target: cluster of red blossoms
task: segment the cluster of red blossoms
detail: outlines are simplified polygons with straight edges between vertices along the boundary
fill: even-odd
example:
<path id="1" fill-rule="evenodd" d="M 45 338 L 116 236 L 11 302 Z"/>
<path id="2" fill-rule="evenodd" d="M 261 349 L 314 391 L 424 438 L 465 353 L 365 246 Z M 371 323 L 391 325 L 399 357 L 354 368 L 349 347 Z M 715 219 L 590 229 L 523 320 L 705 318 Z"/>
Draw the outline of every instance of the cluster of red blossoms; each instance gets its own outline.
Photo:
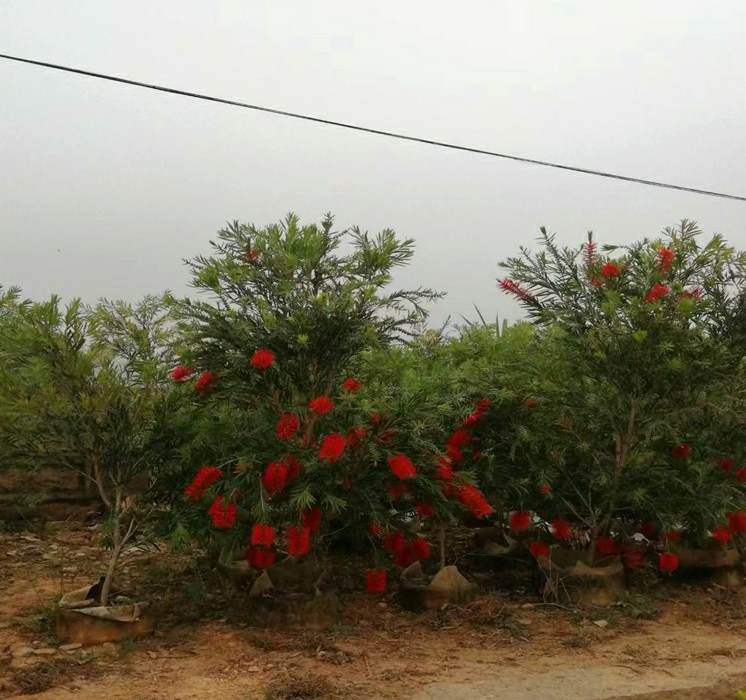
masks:
<path id="1" fill-rule="evenodd" d="M 231 529 L 235 523 L 237 512 L 237 507 L 236 503 L 232 501 L 225 504 L 223 496 L 216 496 L 212 504 L 208 510 L 208 514 L 214 527 L 218 529 Z"/>
<path id="2" fill-rule="evenodd" d="M 205 465 L 199 469 L 192 481 L 185 489 L 185 495 L 194 501 L 198 501 L 202 499 L 207 491 L 216 481 L 222 477 L 223 473 L 219 468 L 211 465 Z"/>
<path id="3" fill-rule="evenodd" d="M 524 288 L 512 280 L 507 278 L 499 281 L 499 285 L 502 290 L 510 294 L 523 301 L 534 301 L 534 297 Z"/>
<path id="4" fill-rule="evenodd" d="M 385 551 L 392 555 L 396 564 L 403 568 L 408 566 L 417 561 L 428 559 L 431 553 L 429 543 L 422 537 L 418 537 L 408 542 L 403 532 L 397 530 L 389 533 L 384 536 L 383 547 Z"/>

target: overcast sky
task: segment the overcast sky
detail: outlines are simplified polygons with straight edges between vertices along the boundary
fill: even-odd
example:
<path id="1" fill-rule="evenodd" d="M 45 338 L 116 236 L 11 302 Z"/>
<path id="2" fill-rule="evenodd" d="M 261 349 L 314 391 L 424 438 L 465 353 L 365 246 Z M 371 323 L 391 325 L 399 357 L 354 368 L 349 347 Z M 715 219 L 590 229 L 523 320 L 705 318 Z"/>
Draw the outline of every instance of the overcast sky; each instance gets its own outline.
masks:
<path id="1" fill-rule="evenodd" d="M 336 0 L 106 1 L 0 0 L 0 51 L 315 115 L 532 157 L 737 194 L 746 194 L 746 4 L 739 0 L 705 3 L 700 0 L 591 2 L 380 0 L 374 4 Z M 308 221 L 331 209 L 340 228 L 356 224 L 373 232 L 387 226 L 418 241 L 416 260 L 396 281 L 431 286 L 449 293 L 434 311 L 434 320 L 470 312 L 474 302 L 488 315 L 519 316 L 518 306 L 496 291 L 497 261 L 532 243 L 541 224 L 558 233 L 561 242 L 577 243 L 590 228 L 601 241 L 627 242 L 688 217 L 746 249 L 746 203 L 701 197 L 381 138 L 0 61 L 0 284 L 18 284 L 34 299 L 56 292 L 92 301 L 101 296 L 132 299 L 161 290 L 187 291 L 182 258 L 207 251 L 208 240 L 227 219 L 266 224 L 293 210 Z"/>

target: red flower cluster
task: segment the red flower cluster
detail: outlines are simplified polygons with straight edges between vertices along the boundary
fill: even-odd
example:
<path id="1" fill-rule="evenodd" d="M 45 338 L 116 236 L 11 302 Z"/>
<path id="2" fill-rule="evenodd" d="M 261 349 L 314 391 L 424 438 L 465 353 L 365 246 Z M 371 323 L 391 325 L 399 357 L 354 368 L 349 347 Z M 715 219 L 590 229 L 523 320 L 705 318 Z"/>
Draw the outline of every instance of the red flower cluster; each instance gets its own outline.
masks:
<path id="1" fill-rule="evenodd" d="M 739 482 L 744 483 L 746 483 L 746 467 L 741 467 L 736 471 L 735 475 Z"/>
<path id="2" fill-rule="evenodd" d="M 400 530 L 387 534 L 384 540 L 384 549 L 391 554 L 392 554 L 397 565 L 403 568 L 417 561 L 429 558 L 431 553 L 429 543 L 422 537 L 415 538 L 412 542 L 407 543 L 403 533 Z"/>
<path id="3" fill-rule="evenodd" d="M 569 539 L 572 534 L 572 527 L 570 522 L 562 518 L 554 518 L 551 522 L 551 532 L 556 539 L 561 540 Z"/>
<path id="4" fill-rule="evenodd" d="M 585 260 L 585 264 L 586 268 L 591 268 L 595 264 L 597 245 L 594 241 L 590 240 L 583 244 L 583 251 Z"/>
<path id="5" fill-rule="evenodd" d="M 277 423 L 276 430 L 277 437 L 282 440 L 287 440 L 294 437 L 300 426 L 300 421 L 297 415 L 292 413 L 288 413 L 281 415 Z"/>
<path id="6" fill-rule="evenodd" d="M 171 372 L 170 375 L 173 381 L 180 382 L 186 380 L 194 374 L 195 370 L 193 367 L 181 364 L 175 367 Z"/>
<path id="7" fill-rule="evenodd" d="M 275 531 L 273 527 L 269 525 L 260 523 L 253 524 L 251 535 L 251 545 L 269 548 L 273 546 L 275 538 Z"/>
<path id="8" fill-rule="evenodd" d="M 732 539 L 732 534 L 728 527 L 724 526 L 718 526 L 713 528 L 711 534 L 712 538 L 717 542 L 722 545 L 726 544 Z"/>
<path id="9" fill-rule="evenodd" d="M 672 456 L 676 459 L 685 460 L 689 458 L 691 453 L 691 447 L 685 443 L 681 443 L 681 444 L 674 446 L 671 451 Z"/>
<path id="10" fill-rule="evenodd" d="M 605 556 L 619 554 L 619 549 L 618 545 L 612 538 L 605 536 L 599 536 L 596 540 L 596 551 L 600 554 Z"/>
<path id="11" fill-rule="evenodd" d="M 217 375 L 210 370 L 204 370 L 199 376 L 195 382 L 194 387 L 195 391 L 199 393 L 205 393 L 213 388 L 217 380 Z"/>
<path id="12" fill-rule="evenodd" d="M 334 409 L 334 404 L 331 398 L 325 395 L 321 395 L 311 400 L 308 405 L 310 411 L 318 415 L 324 415 L 330 412 Z"/>
<path id="13" fill-rule="evenodd" d="M 539 494 L 545 496 L 550 495 L 553 491 L 552 486 L 548 484 L 541 484 L 537 489 Z"/>
<path id="14" fill-rule="evenodd" d="M 482 492 L 473 485 L 465 484 L 457 488 L 456 495 L 459 501 L 471 512 L 473 516 L 479 519 L 485 518 L 494 512 L 493 508 L 489 503 Z"/>
<path id="15" fill-rule="evenodd" d="M 287 539 L 288 553 L 294 557 L 302 556 L 308 553 L 310 549 L 311 535 L 311 529 L 308 527 L 290 526 L 287 531 Z"/>
<path id="16" fill-rule="evenodd" d="M 532 513 L 527 511 L 516 511 L 511 513 L 509 519 L 510 528 L 515 532 L 523 532 L 528 530 L 531 524 L 532 518 Z"/>
<path id="17" fill-rule="evenodd" d="M 735 534 L 746 532 L 746 513 L 743 511 L 737 511 L 727 514 L 728 526 L 731 532 Z"/>
<path id="18" fill-rule="evenodd" d="M 679 568 L 679 557 L 675 553 L 669 552 L 664 552 L 659 555 L 659 568 L 662 573 L 672 573 Z"/>
<path id="19" fill-rule="evenodd" d="M 416 469 L 410 458 L 403 454 L 399 453 L 388 458 L 388 465 L 392 473 L 401 480 L 414 479 L 417 474 Z"/>
<path id="20" fill-rule="evenodd" d="M 547 542 L 541 541 L 531 541 L 528 547 L 530 552 L 533 557 L 537 558 L 544 557 L 548 557 L 550 553 L 550 548 Z"/>
<path id="21" fill-rule="evenodd" d="M 453 478 L 453 468 L 448 458 L 444 457 L 440 457 L 437 464 L 436 473 L 437 478 L 443 481 L 450 482 Z"/>
<path id="22" fill-rule="evenodd" d="M 666 296 L 667 296 L 670 290 L 668 286 L 664 284 L 660 283 L 656 283 L 650 288 L 645 297 L 645 301 L 649 303 L 654 303 Z"/>
<path id="23" fill-rule="evenodd" d="M 237 511 L 237 505 L 233 502 L 224 505 L 224 500 L 222 496 L 217 496 L 208 510 L 208 516 L 211 518 L 213 526 L 219 529 L 231 529 L 235 523 Z"/>
<path id="24" fill-rule="evenodd" d="M 319 450 L 319 459 L 332 463 L 340 459 L 344 451 L 347 444 L 347 439 L 341 433 L 332 433 L 323 437 Z"/>
<path id="25" fill-rule="evenodd" d="M 251 358 L 251 363 L 254 368 L 261 371 L 264 371 L 274 364 L 275 360 L 275 355 L 273 351 L 265 348 L 262 348 L 255 351 Z"/>
<path id="26" fill-rule="evenodd" d="M 648 540 L 652 540 L 656 536 L 657 530 L 657 526 L 655 522 L 647 521 L 642 523 L 640 527 L 640 531 Z"/>
<path id="27" fill-rule="evenodd" d="M 261 255 L 258 251 L 253 249 L 248 249 L 244 255 L 246 260 L 252 263 L 254 263 L 258 261 Z"/>
<path id="28" fill-rule="evenodd" d="M 604 264 L 601 269 L 601 273 L 606 279 L 615 278 L 619 277 L 621 269 L 618 265 L 610 261 Z"/>
<path id="29" fill-rule="evenodd" d="M 189 486 L 187 486 L 184 492 L 186 496 L 195 501 L 201 500 L 204 496 L 206 492 L 219 478 L 223 476 L 223 472 L 217 467 L 210 465 L 205 465 L 199 469 Z"/>
<path id="30" fill-rule="evenodd" d="M 729 472 L 735 467 L 735 460 L 730 457 L 724 457 L 717 460 L 717 465 L 723 470 Z"/>
<path id="31" fill-rule="evenodd" d="M 251 566 L 258 569 L 264 569 L 269 568 L 275 564 L 277 557 L 276 551 L 265 549 L 251 547 L 247 553 L 247 558 Z"/>
<path id="32" fill-rule="evenodd" d="M 352 377 L 347 377 L 342 384 L 342 388 L 346 391 L 352 393 L 356 393 L 362 388 L 362 384 L 356 378 Z"/>
<path id="33" fill-rule="evenodd" d="M 506 278 L 499 281 L 499 285 L 502 290 L 510 294 L 523 301 L 533 301 L 534 297 L 528 291 L 512 280 Z"/>
<path id="34" fill-rule="evenodd" d="M 271 496 L 281 491 L 285 486 L 288 475 L 288 468 L 286 463 L 281 461 L 276 461 L 268 464 L 263 473 L 262 478 L 262 483 L 269 494 Z"/>
<path id="35" fill-rule="evenodd" d="M 322 512 L 320 508 L 316 507 L 313 507 L 303 512 L 301 519 L 303 526 L 308 528 L 311 532 L 315 533 L 319 532 L 322 519 Z"/>
<path id="36" fill-rule="evenodd" d="M 372 569 L 365 572 L 365 589 L 367 593 L 376 594 L 385 592 L 387 585 L 387 571 L 380 569 Z"/>
<path id="37" fill-rule="evenodd" d="M 659 267 L 662 273 L 669 273 L 675 257 L 675 251 L 669 247 L 661 247 L 658 251 L 657 258 Z"/>

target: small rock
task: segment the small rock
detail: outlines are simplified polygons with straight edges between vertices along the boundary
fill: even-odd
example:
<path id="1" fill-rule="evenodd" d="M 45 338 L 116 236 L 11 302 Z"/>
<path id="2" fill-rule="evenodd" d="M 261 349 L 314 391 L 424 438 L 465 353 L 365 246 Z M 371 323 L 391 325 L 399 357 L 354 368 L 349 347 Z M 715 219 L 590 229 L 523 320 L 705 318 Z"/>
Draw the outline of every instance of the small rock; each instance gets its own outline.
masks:
<path id="1" fill-rule="evenodd" d="M 594 619 L 593 624 L 600 628 L 604 628 L 608 626 L 608 621 L 606 620 L 595 620 Z"/>
<path id="2" fill-rule="evenodd" d="M 60 646 L 59 649 L 66 652 L 73 651 L 82 648 L 82 644 L 80 643 L 68 643 L 70 644 L 65 644 Z"/>
<path id="3" fill-rule="evenodd" d="M 54 648 L 48 647 L 40 647 L 42 648 L 37 648 L 33 650 L 33 654 L 43 656 L 50 656 L 55 655 L 58 651 Z"/>
<path id="4" fill-rule="evenodd" d="M 21 646 L 16 648 L 13 648 L 12 653 L 13 656 L 19 658 L 30 656 L 34 650 L 30 647 L 25 646 Z"/>

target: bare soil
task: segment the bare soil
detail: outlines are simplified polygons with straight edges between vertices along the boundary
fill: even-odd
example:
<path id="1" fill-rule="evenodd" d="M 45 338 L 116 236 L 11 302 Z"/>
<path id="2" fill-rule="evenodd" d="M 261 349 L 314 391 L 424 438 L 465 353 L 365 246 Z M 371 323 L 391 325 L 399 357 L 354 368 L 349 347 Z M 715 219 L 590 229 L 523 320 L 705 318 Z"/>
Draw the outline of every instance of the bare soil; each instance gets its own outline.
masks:
<path id="1" fill-rule="evenodd" d="M 166 700 L 265 700 L 414 698 L 418 700 L 532 700 L 624 698 L 734 700 L 735 691 L 746 686 L 746 597 L 717 587 L 659 585 L 631 595 L 621 606 L 577 610 L 540 603 L 536 597 L 489 591 L 469 605 L 420 614 L 403 611 L 392 596 L 377 599 L 356 593 L 341 594 L 341 623 L 329 631 L 254 628 L 242 609 L 243 594 L 187 553 L 179 556 L 156 550 L 129 550 L 117 585 L 131 594 L 152 600 L 160 621 L 156 635 L 142 640 L 64 651 L 52 634 L 53 606 L 61 593 L 95 581 L 103 569 L 105 558 L 99 528 L 78 523 L 47 523 L 33 531 L 0 533 L 0 698 L 38 698 L 46 700 Z"/>

